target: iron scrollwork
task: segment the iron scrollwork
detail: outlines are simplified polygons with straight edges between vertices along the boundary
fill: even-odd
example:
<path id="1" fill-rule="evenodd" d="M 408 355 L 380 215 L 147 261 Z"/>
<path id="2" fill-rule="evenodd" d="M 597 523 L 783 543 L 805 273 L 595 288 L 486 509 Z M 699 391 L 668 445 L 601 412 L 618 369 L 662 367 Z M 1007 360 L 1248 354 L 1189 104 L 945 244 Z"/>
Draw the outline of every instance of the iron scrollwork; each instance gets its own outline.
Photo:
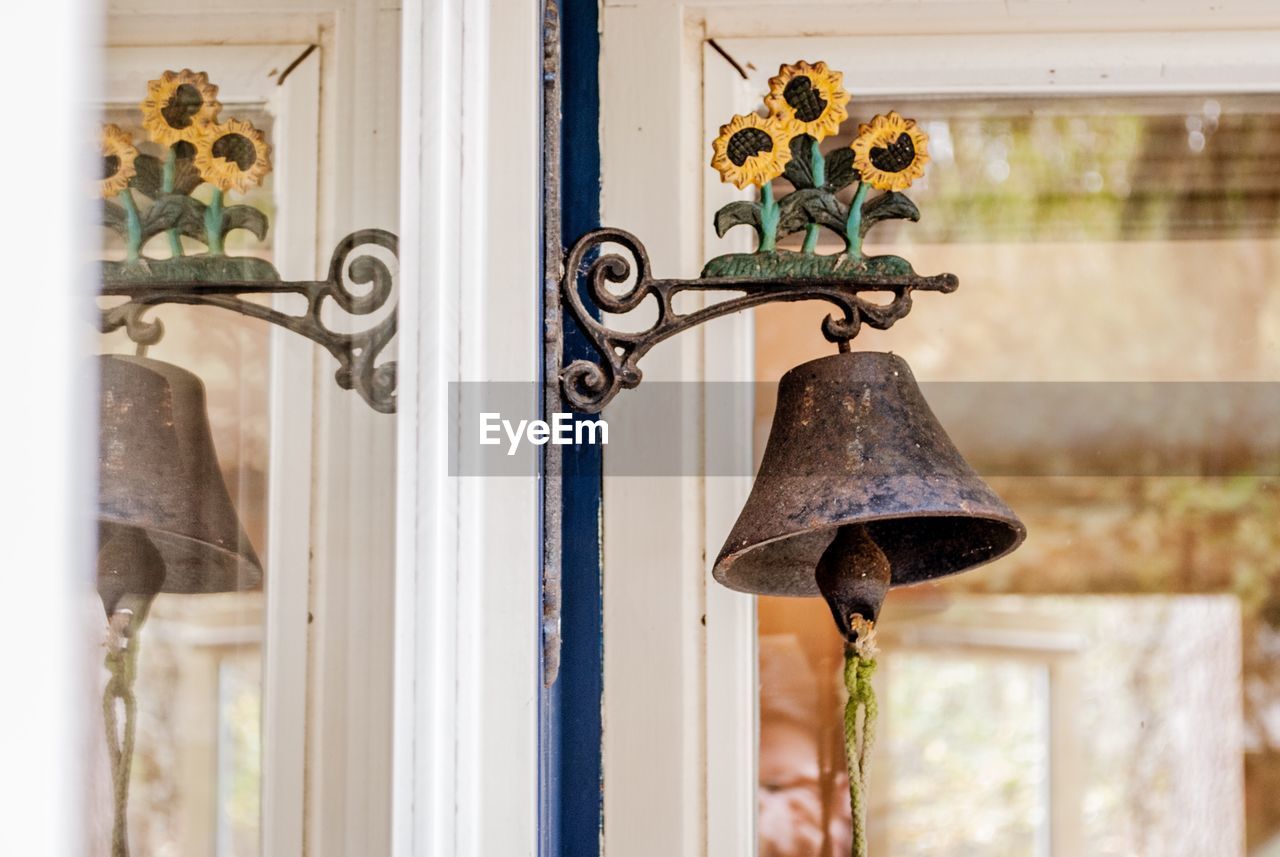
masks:
<path id="1" fill-rule="evenodd" d="M 771 302 L 815 300 L 830 302 L 839 313 L 828 315 L 821 326 L 825 337 L 845 351 L 863 324 L 885 331 L 910 311 L 913 291 L 953 292 L 959 285 L 953 273 L 930 276 L 869 274 L 848 278 L 795 277 L 762 279 L 758 277 L 708 277 L 691 280 L 653 278 L 646 250 L 636 236 L 621 229 L 605 228 L 586 233 L 570 250 L 561 283 L 561 298 L 575 321 L 595 346 L 597 360 L 577 359 L 561 369 L 561 388 L 565 401 L 580 412 L 599 413 L 620 390 L 637 387 L 643 375 L 637 363 L 653 346 L 689 328 L 718 317 Z M 647 329 L 633 333 L 616 329 L 592 315 L 578 289 L 579 276 L 585 278 L 585 294 L 593 306 L 604 313 L 623 315 L 636 309 L 650 297 L 656 301 L 658 317 Z M 742 293 L 689 313 L 678 313 L 673 306 L 676 295 L 689 291 Z M 606 245 L 622 246 L 630 257 L 613 252 L 603 253 L 588 263 L 590 256 Z M 889 302 L 877 303 L 861 296 L 865 293 L 890 294 Z M 632 285 L 620 293 L 611 291 L 608 284 L 623 285 L 634 278 Z"/>
<path id="2" fill-rule="evenodd" d="M 146 311 L 163 304 L 207 305 L 217 307 L 268 322 L 304 336 L 326 349 L 340 363 L 335 378 L 340 387 L 357 392 L 373 409 L 384 414 L 396 412 L 396 360 L 377 361 L 397 331 L 397 312 L 388 303 L 394 294 L 398 272 L 386 260 L 368 251 L 372 246 L 386 249 L 394 259 L 398 253 L 398 236 L 382 229 L 366 229 L 349 234 L 336 245 L 326 279 L 315 281 L 285 281 L 239 280 L 208 282 L 149 280 L 141 282 L 107 281 L 100 290 L 103 296 L 123 296 L 127 301 L 101 310 L 101 331 L 108 332 L 123 328 L 142 350 L 159 341 L 163 334 L 162 322 L 144 319 Z M 324 307 L 328 300 L 352 317 L 368 316 L 388 307 L 389 313 L 374 325 L 355 333 L 336 332 L 324 322 Z M 304 313 L 295 315 L 245 299 L 251 295 L 299 294 L 307 301 Z M 362 293 L 352 286 L 364 286 Z"/>

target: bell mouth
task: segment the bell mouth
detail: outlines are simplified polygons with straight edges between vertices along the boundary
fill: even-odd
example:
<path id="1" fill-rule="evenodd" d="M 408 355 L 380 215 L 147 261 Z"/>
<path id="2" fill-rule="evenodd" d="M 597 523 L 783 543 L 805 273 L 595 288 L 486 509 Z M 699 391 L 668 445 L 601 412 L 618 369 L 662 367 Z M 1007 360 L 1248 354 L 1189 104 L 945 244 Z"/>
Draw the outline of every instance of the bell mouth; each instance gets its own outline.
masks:
<path id="1" fill-rule="evenodd" d="M 121 530 L 136 530 L 145 535 L 158 549 L 165 565 L 164 583 L 160 591 L 166 593 L 193 594 L 246 591 L 261 588 L 263 576 L 260 560 L 247 540 L 236 550 L 174 532 L 139 526 L 106 516 L 99 516 L 99 545 L 105 545 Z"/>
<path id="2" fill-rule="evenodd" d="M 928 406 L 905 359 L 883 352 L 849 352 L 820 358 L 795 367 L 781 378 L 774 418 L 756 481 L 713 569 L 714 578 L 731 589 L 762 594 L 819 596 L 815 567 L 841 527 L 861 524 L 891 565 L 890 586 L 903 586 L 950 575 L 993 561 L 1015 549 L 1025 538 L 1025 528 L 1014 513 L 966 462 Z"/>
<path id="3" fill-rule="evenodd" d="M 977 517 L 946 512 L 911 514 L 853 521 L 863 525 L 890 562 L 892 574 L 890 585 L 895 588 L 949 576 L 989 563 L 1013 551 L 1026 537 L 1026 527 L 1015 517 Z M 713 570 L 713 577 L 721 584 L 736 591 L 779 596 L 820 596 L 814 570 L 842 523 L 797 534 L 781 536 L 720 557 Z"/>
<path id="4" fill-rule="evenodd" d="M 99 547 L 108 545 L 118 536 L 141 533 L 156 550 L 163 565 L 162 593 L 202 593 L 241 591 L 260 587 L 263 575 L 260 561 L 246 535 L 226 485 L 213 442 L 203 382 L 196 375 L 180 367 L 157 359 L 119 355 L 99 356 L 100 400 L 98 478 Z"/>

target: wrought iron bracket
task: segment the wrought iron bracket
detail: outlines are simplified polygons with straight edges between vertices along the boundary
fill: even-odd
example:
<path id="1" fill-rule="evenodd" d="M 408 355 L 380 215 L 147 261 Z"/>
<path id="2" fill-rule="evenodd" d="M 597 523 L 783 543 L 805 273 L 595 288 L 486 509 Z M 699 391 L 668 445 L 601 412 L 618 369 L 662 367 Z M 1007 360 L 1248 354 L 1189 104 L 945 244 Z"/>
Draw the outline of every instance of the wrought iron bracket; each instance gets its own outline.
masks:
<path id="1" fill-rule="evenodd" d="M 340 364 L 334 376 L 339 387 L 357 392 L 376 412 L 394 413 L 396 409 L 397 361 L 378 362 L 383 350 L 397 333 L 397 314 L 394 300 L 398 270 L 381 257 L 368 252 L 371 247 L 383 247 L 394 258 L 398 253 L 398 236 L 380 228 L 356 231 L 340 241 L 334 250 L 326 279 L 315 281 L 225 281 L 211 282 L 150 280 L 135 282 L 107 282 L 100 291 L 103 297 L 127 297 L 125 302 L 101 309 L 100 330 L 108 332 L 123 328 L 141 350 L 160 341 L 164 331 L 162 321 L 143 318 L 148 311 L 163 304 L 203 305 L 217 307 L 274 324 L 306 337 L 326 349 Z M 387 312 L 376 324 L 354 333 L 336 331 L 325 322 L 325 305 L 330 301 L 345 314 L 355 317 Z M 306 310 L 298 316 L 245 298 L 253 296 L 296 294 L 306 299 Z"/>
<path id="2" fill-rule="evenodd" d="M 637 362 L 658 343 L 711 319 L 771 302 L 826 301 L 839 312 L 827 316 L 821 327 L 825 337 L 845 352 L 864 324 L 883 331 L 910 312 L 913 291 L 954 292 L 958 287 L 957 276 L 869 275 L 847 278 L 771 278 L 721 277 L 686 280 L 653 278 L 647 252 L 637 237 L 621 229 L 605 228 L 586 233 L 570 250 L 561 278 L 559 292 L 562 303 L 595 346 L 596 359 L 577 359 L 559 368 L 560 395 L 575 411 L 599 413 L 621 390 L 637 387 L 643 378 Z M 648 328 L 637 332 L 620 331 L 594 316 L 583 299 L 584 295 L 595 309 L 619 316 L 633 311 L 651 297 L 656 301 L 658 317 Z M 739 294 L 689 313 L 676 312 L 673 300 L 682 292 L 738 292 Z M 630 257 L 608 251 L 589 261 L 592 253 L 607 245 L 619 245 Z M 889 301 L 880 304 L 863 296 L 874 292 L 890 296 Z M 559 331 L 559 320 L 548 318 L 548 330 Z M 585 289 L 578 290 L 579 278 L 585 278 Z M 611 291 L 610 285 L 623 286 L 624 291 Z"/>

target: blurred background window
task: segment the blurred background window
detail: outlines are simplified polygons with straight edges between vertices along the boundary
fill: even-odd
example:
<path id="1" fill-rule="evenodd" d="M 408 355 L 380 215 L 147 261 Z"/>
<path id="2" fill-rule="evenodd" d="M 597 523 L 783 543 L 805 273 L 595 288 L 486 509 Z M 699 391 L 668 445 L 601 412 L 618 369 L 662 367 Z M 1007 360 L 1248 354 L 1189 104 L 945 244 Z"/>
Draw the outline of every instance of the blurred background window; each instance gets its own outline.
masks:
<path id="1" fill-rule="evenodd" d="M 893 591 L 885 608 L 880 672 L 881 726 L 870 786 L 871 851 L 901 857 L 971 854 L 1049 857 L 1264 857 L 1280 848 L 1280 531 L 1280 481 L 1270 476 L 1209 476 L 1192 473 L 1080 475 L 1067 460 L 1058 472 L 1010 473 L 1007 436 L 982 436 L 947 421 L 959 447 L 977 468 L 1001 461 L 1001 475 L 988 479 L 1029 526 L 1025 547 L 992 566 L 926 587 Z M 933 161 L 910 195 L 928 215 L 918 224 L 893 222 L 870 233 L 868 251 L 902 254 L 922 273 L 956 272 L 962 288 L 944 301 L 920 301 L 908 325 L 859 337 L 854 347 L 900 352 L 926 382 L 1280 382 L 1280 97 L 1225 95 L 940 99 L 861 105 L 860 115 L 896 109 L 926 126 Z M 821 601 L 761 598 L 759 604 L 761 697 L 760 854 L 774 857 L 848 853 L 848 808 L 839 727 L 839 644 Z M 772 385 L 792 366 L 830 350 L 812 335 L 827 309 L 800 303 L 756 311 L 757 381 Z M 757 396 L 757 455 L 769 429 L 774 396 Z M 1115 460 L 1142 452 L 1143 436 L 1109 436 Z M 1207 436 L 1199 453 L 1220 468 L 1224 452 Z"/>

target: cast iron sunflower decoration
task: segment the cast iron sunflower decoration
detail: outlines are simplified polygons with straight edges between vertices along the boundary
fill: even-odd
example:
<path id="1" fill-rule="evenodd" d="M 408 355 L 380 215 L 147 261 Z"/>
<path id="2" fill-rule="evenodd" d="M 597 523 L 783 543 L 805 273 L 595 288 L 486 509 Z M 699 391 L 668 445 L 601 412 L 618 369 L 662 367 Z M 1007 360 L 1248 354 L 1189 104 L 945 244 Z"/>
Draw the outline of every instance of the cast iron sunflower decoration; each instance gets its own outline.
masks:
<path id="1" fill-rule="evenodd" d="M 139 153 L 130 135 L 114 124 L 107 124 L 102 127 L 100 137 L 100 145 L 102 161 L 102 176 L 99 183 L 99 190 L 104 199 L 109 199 L 128 188 L 130 179 L 136 175 L 135 163 Z"/>
<path id="2" fill-rule="evenodd" d="M 740 188 L 759 186 L 761 200 L 731 202 L 716 213 L 715 224 L 718 236 L 737 225 L 750 224 L 759 235 L 756 253 L 726 255 L 710 260 L 701 276 L 840 277 L 863 275 L 914 275 L 909 262 L 897 256 L 864 256 L 862 239 L 873 224 L 891 218 L 918 220 L 920 211 L 902 192 L 923 175 L 928 158 L 927 136 L 917 123 L 894 112 L 875 116 L 869 124 L 860 124 L 854 144 L 823 153 L 818 144 L 837 133 L 848 116 L 849 93 L 843 88 L 843 75 L 825 64 L 800 62 L 780 67 L 763 102 L 768 116 L 755 113 L 734 117 L 713 143 L 712 165 L 724 180 Z M 820 228 L 834 231 L 844 240 L 845 252 L 822 256 L 816 253 Z M 778 250 L 777 239 L 803 230 L 805 235 L 801 252 Z M 795 190 L 775 200 L 771 182 L 785 176 Z M 852 200 L 846 204 L 836 195 L 852 185 Z M 870 188 L 886 192 L 868 200 Z"/>
<path id="3" fill-rule="evenodd" d="M 783 173 L 785 165 L 791 159 L 790 140 L 797 131 L 795 124 L 776 117 L 763 118 L 754 114 L 734 116 L 730 122 L 720 128 L 720 134 L 714 142 L 712 164 L 721 174 L 724 181 L 732 183 L 740 189 L 753 185 L 764 186 Z"/>
<path id="4" fill-rule="evenodd" d="M 849 117 L 846 108 L 851 96 L 842 88 L 842 72 L 829 70 L 825 62 L 818 62 L 814 66 L 802 61 L 793 65 L 781 67 L 778 75 L 770 79 L 770 93 L 763 100 L 771 115 L 794 120 L 799 127 L 799 131 L 819 141 L 838 132 L 840 125 Z"/>
<path id="5" fill-rule="evenodd" d="M 245 121 L 230 119 L 224 124 L 209 126 L 206 133 L 196 142 L 194 164 L 206 181 L 225 192 L 234 189 L 243 193 L 258 185 L 270 170 L 269 150 L 263 133 Z"/>
<path id="6" fill-rule="evenodd" d="M 222 108 L 217 99 L 218 88 L 209 82 L 206 72 L 195 73 L 186 68 L 179 72 L 165 71 L 159 79 L 148 82 L 147 96 L 141 103 L 143 126 L 153 141 L 165 145 L 171 145 L 180 141 L 193 142 L 199 138 L 202 127 L 213 121 Z"/>
<path id="7" fill-rule="evenodd" d="M 876 115 L 870 124 L 860 124 L 858 136 L 851 146 L 854 156 L 854 166 L 864 181 L 877 189 L 888 191 L 901 191 L 910 186 L 914 180 L 923 176 L 924 167 L 928 160 L 927 137 L 914 120 L 902 118 L 898 113 L 892 111 L 886 115 Z"/>
<path id="8" fill-rule="evenodd" d="M 256 208 L 245 204 L 225 205 L 227 192 L 245 193 L 260 185 L 271 170 L 271 151 L 263 132 L 249 122 L 233 118 L 219 120 L 218 90 L 205 73 L 185 69 L 166 72 L 148 83 L 146 96 L 140 104 L 141 126 L 161 156 L 140 152 L 130 135 L 116 125 L 104 125 L 101 132 L 103 171 L 99 189 L 104 199 L 104 224 L 121 236 L 125 244 L 125 260 L 103 262 L 103 279 L 108 282 L 148 280 L 210 282 L 232 280 L 279 280 L 272 264 L 252 257 L 227 256 L 224 251 L 225 237 L 233 229 L 246 229 L 265 241 L 268 224 L 266 216 Z M 168 257 L 154 258 L 143 253 L 144 246 L 164 234 Z M 183 237 L 203 243 L 207 252 L 188 255 Z M 206 202 L 194 194 L 205 185 L 209 185 Z"/>
<path id="9" fill-rule="evenodd" d="M 773 116 L 763 118 L 753 113 L 736 116 L 727 124 L 720 128 L 720 134 L 713 143 L 712 166 L 720 172 L 723 181 L 732 183 L 741 190 L 752 185 L 761 187 L 761 201 L 758 207 L 759 218 L 762 225 L 760 250 L 774 251 L 779 209 L 772 195 L 772 181 L 783 174 L 785 166 L 791 158 L 790 141 L 798 131 L 795 123 L 784 118 Z"/>

